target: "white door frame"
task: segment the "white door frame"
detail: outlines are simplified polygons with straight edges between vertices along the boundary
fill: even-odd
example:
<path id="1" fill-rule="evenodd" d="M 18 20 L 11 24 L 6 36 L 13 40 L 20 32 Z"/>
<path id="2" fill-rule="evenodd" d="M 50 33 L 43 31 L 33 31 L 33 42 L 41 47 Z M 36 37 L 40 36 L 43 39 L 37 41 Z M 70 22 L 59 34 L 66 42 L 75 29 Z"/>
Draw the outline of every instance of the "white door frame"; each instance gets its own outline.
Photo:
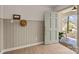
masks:
<path id="1" fill-rule="evenodd" d="M 59 26 L 58 27 L 59 28 L 59 32 L 61 32 L 63 30 L 61 28 L 62 27 L 62 23 L 61 23 L 62 22 L 62 18 L 64 13 L 70 12 L 72 10 L 73 6 L 70 7 L 66 9 L 63 9 L 64 10 L 58 11 L 58 18 L 59 19 L 58 22 L 59 22 Z M 78 40 L 78 34 L 77 34 L 77 40 Z M 78 26 L 77 26 L 77 31 L 78 31 Z M 78 23 L 78 20 L 77 20 Z M 61 26 L 60 23 L 61 23 Z M 77 6 L 76 7 L 77 7 Z M 76 10 L 77 11 L 77 10 Z M 78 33 L 78 32 L 77 33 Z"/>

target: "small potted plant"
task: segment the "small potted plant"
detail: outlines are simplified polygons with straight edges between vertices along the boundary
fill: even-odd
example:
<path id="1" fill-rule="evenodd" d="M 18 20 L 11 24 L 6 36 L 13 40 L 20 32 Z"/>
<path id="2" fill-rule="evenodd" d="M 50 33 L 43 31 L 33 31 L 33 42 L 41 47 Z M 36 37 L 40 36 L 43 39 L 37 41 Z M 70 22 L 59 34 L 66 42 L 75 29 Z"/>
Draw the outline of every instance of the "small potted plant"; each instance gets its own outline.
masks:
<path id="1" fill-rule="evenodd" d="M 59 32 L 59 39 L 61 39 L 62 38 L 64 33 L 63 32 Z"/>

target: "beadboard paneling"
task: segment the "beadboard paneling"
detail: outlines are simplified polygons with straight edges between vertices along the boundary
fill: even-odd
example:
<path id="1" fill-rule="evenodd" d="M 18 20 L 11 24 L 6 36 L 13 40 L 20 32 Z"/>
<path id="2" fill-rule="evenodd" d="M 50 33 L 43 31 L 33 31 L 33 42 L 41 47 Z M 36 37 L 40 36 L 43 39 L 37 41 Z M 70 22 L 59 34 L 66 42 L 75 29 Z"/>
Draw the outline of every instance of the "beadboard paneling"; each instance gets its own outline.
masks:
<path id="1" fill-rule="evenodd" d="M 43 21 L 33 21 L 31 20 L 27 21 L 27 26 L 26 27 L 22 27 L 19 25 L 19 21 L 15 20 L 12 24 L 10 21 L 11 20 L 4 20 L 4 49 L 12 48 L 21 46 L 25 45 L 23 46 L 30 44 L 37 43 L 38 42 L 42 42 L 43 40 Z"/>
<path id="2" fill-rule="evenodd" d="M 0 19 L 0 53 L 3 48 L 3 21 L 4 20 Z"/>
<path id="3" fill-rule="evenodd" d="M 0 52 L 1 50 L 1 19 L 0 21 Z"/>

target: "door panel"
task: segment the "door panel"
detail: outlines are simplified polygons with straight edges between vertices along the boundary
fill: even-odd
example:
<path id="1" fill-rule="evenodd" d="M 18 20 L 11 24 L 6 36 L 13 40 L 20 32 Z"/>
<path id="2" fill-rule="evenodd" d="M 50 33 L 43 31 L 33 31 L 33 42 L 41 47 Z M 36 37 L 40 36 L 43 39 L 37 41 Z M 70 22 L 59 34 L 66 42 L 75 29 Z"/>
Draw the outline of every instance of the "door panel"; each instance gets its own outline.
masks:
<path id="1" fill-rule="evenodd" d="M 50 44 L 50 38 L 51 40 L 50 35 L 50 12 L 46 12 L 48 13 L 45 13 L 45 44 Z"/>
<path id="2" fill-rule="evenodd" d="M 51 12 L 51 29 L 52 27 L 51 33 L 51 37 L 52 43 L 57 43 L 58 41 L 57 35 L 58 37 L 57 30 L 57 16 L 56 12 Z"/>
<path id="3" fill-rule="evenodd" d="M 56 43 L 58 42 L 57 35 L 57 20 L 56 13 L 52 12 L 47 12 L 45 15 L 45 44 L 49 44 Z"/>

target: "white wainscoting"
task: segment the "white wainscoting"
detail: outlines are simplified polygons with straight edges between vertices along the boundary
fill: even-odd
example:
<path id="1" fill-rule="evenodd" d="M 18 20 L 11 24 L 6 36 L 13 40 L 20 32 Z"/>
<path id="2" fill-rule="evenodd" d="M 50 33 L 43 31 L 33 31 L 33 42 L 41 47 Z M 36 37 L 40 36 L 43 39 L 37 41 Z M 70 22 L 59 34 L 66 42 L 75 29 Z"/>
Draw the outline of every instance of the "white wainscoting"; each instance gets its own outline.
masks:
<path id="1" fill-rule="evenodd" d="M 3 21 L 3 25 L 4 23 L 3 28 L 4 28 L 3 31 L 3 47 L 2 54 L 4 50 L 5 51 L 17 49 L 23 47 L 21 48 L 26 47 L 40 44 L 40 42 L 43 42 L 43 36 L 44 38 L 43 34 L 44 30 L 43 32 L 43 21 L 37 21 L 27 20 L 27 26 L 25 27 L 21 27 L 18 20 L 14 20 L 12 24 L 11 21 L 11 20 L 6 19 L 4 20 Z"/>
<path id="2" fill-rule="evenodd" d="M 0 21 L 0 53 L 1 51 L 1 19 Z"/>
<path id="3" fill-rule="evenodd" d="M 3 21 L 0 17 L 0 52 L 1 54 L 1 50 L 3 49 Z"/>

